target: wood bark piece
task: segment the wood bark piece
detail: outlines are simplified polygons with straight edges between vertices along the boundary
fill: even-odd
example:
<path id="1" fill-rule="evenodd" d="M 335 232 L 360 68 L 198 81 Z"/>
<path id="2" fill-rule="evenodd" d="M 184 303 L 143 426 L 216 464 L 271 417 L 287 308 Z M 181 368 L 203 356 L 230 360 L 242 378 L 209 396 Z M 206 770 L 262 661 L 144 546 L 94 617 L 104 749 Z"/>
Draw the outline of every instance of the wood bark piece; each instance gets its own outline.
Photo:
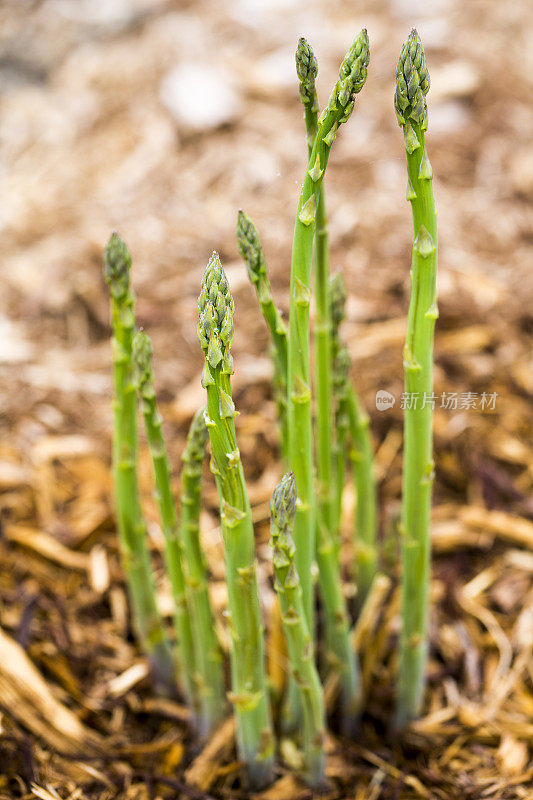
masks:
<path id="1" fill-rule="evenodd" d="M 185 774 L 187 782 L 205 791 L 212 785 L 222 764 L 226 761 L 234 746 L 235 732 L 235 721 L 233 716 L 227 719 L 215 732 L 202 751 L 192 763 Z"/>
<path id="2" fill-rule="evenodd" d="M 5 529 L 5 535 L 8 540 L 31 550 L 43 557 L 68 569 L 89 572 L 91 565 L 90 557 L 85 553 L 72 550 L 64 545 L 52 536 L 34 528 L 20 525 L 7 525 Z"/>
<path id="3" fill-rule="evenodd" d="M 85 727 L 70 710 L 55 698 L 41 675 L 20 646 L 0 628 L 0 651 L 2 655 L 0 662 L 0 707 L 54 750 L 64 755 L 90 757 L 100 755 L 104 752 L 103 741 L 97 733 Z"/>

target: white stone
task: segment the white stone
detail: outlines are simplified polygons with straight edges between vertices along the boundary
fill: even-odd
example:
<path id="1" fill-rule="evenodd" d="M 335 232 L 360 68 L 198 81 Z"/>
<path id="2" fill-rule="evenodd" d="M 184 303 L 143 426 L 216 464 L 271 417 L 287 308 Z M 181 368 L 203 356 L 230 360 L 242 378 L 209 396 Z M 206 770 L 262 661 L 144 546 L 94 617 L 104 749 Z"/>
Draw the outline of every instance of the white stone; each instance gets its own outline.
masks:
<path id="1" fill-rule="evenodd" d="M 187 62 L 174 67 L 163 79 L 160 89 L 160 98 L 180 127 L 189 131 L 198 131 L 216 128 L 237 118 L 241 105 L 240 98 L 229 75 L 222 67 L 206 66 L 202 63 Z"/>
<path id="2" fill-rule="evenodd" d="M 471 120 L 471 113 L 461 100 L 450 100 L 442 103 L 437 103 L 430 108 L 430 126 L 432 134 L 446 134 L 454 132 L 467 126 Z"/>
<path id="3" fill-rule="evenodd" d="M 163 5 L 163 0 L 74 0 L 52 0 L 49 4 L 53 11 L 67 18 L 86 25 L 95 26 L 111 31 L 119 31 L 131 24 L 138 18 L 155 11 Z"/>
<path id="4" fill-rule="evenodd" d="M 463 98 L 471 96 L 477 89 L 480 84 L 480 77 L 478 72 L 474 65 L 469 62 L 461 60 L 449 62 L 445 66 L 431 68 L 430 74 L 431 80 L 431 99 L 433 103 L 438 99 Z"/>

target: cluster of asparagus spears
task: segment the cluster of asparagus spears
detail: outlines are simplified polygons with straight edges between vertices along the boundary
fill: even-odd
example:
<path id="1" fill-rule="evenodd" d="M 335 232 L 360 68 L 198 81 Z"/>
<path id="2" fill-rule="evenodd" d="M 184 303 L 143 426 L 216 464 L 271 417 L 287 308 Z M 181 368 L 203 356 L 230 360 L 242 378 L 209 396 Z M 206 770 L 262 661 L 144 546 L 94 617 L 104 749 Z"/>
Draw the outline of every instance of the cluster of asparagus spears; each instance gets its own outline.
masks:
<path id="1" fill-rule="evenodd" d="M 115 417 L 113 461 L 119 538 L 138 636 L 159 687 L 170 694 L 179 690 L 191 706 L 199 737 L 208 737 L 232 706 L 237 720 L 237 749 L 252 789 L 267 785 L 274 777 L 276 738 L 265 665 L 264 633 L 257 579 L 253 521 L 235 430 L 231 381 L 234 302 L 218 255 L 214 252 L 205 270 L 198 302 L 198 339 L 204 354 L 203 384 L 207 404 L 193 418 L 183 458 L 180 519 L 171 489 L 171 473 L 156 402 L 150 338 L 135 326 L 134 299 L 130 282 L 131 259 L 123 239 L 114 233 L 105 250 L 105 276 L 110 288 L 114 337 Z M 295 55 L 307 138 L 307 166 L 297 210 L 292 254 L 288 332 L 274 301 L 263 250 L 254 223 L 239 210 L 236 239 L 270 333 L 274 375 L 274 394 L 279 416 L 281 457 L 286 471 L 271 500 L 271 538 L 274 579 L 285 634 L 290 675 L 276 728 L 298 740 L 303 758 L 302 776 L 313 788 L 325 785 L 323 735 L 326 727 L 323 679 L 334 678 L 340 691 L 337 712 L 341 733 L 354 736 L 362 704 L 358 656 L 353 644 L 352 618 L 343 589 L 341 557 L 341 506 L 348 464 L 351 468 L 357 500 L 354 524 L 354 571 L 358 609 L 363 604 L 378 570 L 376 485 L 369 422 L 350 379 L 350 357 L 339 330 L 345 315 L 346 289 L 341 273 L 330 276 L 324 178 L 330 152 L 341 125 L 347 122 L 368 74 L 369 40 L 363 29 L 344 57 L 328 104 L 320 114 L 316 88 L 317 62 L 309 43 L 301 38 Z M 404 361 L 406 391 L 431 394 L 433 333 L 436 317 L 436 219 L 431 185 L 432 173 L 425 145 L 429 80 L 422 44 L 413 30 L 401 51 L 396 74 L 395 110 L 404 134 L 407 162 L 407 199 L 411 202 L 414 231 L 410 303 Z M 429 560 L 429 518 L 433 472 L 431 405 L 406 409 L 402 521 L 402 621 L 396 721 L 401 726 L 418 713 L 422 699 L 427 651 Z M 208 440 L 219 499 L 228 595 L 227 623 L 230 636 L 230 690 L 226 693 L 224 661 L 209 597 L 209 576 L 199 537 L 202 467 Z M 165 547 L 164 556 L 174 600 L 174 624 L 178 646 L 172 647 L 157 608 L 154 582 L 137 484 L 137 400 L 141 407 L 151 454 Z M 315 611 L 315 562 L 325 642 L 317 642 Z M 311 278 L 314 270 L 314 372 L 311 376 L 310 337 Z"/>

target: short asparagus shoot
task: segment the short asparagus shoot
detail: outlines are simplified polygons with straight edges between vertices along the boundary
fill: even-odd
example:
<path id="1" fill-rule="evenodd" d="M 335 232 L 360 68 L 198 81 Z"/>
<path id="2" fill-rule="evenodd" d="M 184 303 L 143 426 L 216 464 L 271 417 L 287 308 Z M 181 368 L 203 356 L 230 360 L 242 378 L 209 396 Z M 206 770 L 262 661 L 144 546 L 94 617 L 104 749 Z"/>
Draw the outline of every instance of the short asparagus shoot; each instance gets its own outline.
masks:
<path id="1" fill-rule="evenodd" d="M 134 622 L 141 645 L 149 658 L 156 683 L 167 693 L 176 693 L 175 663 L 157 607 L 154 581 L 147 541 L 147 531 L 139 500 L 137 473 L 137 402 L 132 360 L 132 343 L 135 325 L 134 296 L 130 283 L 131 257 L 125 243 L 117 233 L 113 233 L 106 247 L 105 254 L 104 275 L 110 290 L 112 314 L 114 381 L 114 399 L 113 470 L 117 523 L 122 561 L 133 608 Z"/>
<path id="2" fill-rule="evenodd" d="M 237 723 L 237 745 L 239 758 L 245 763 L 250 786 L 256 790 L 269 783 L 273 776 L 274 740 L 266 681 L 264 635 L 258 591 L 253 523 L 240 455 L 237 445 L 234 420 L 235 414 L 230 378 L 233 373 L 232 345 L 234 304 L 227 279 L 217 254 L 213 253 L 207 265 L 198 302 L 198 336 L 205 358 L 202 382 L 207 394 L 207 407 L 205 419 L 211 444 L 212 466 L 219 493 L 222 535 L 224 539 L 231 642 L 232 689 L 230 699 L 234 706 Z"/>
<path id="3" fill-rule="evenodd" d="M 270 503 L 271 525 L 271 541 L 276 589 L 280 602 L 284 630 L 287 642 L 291 672 L 298 690 L 303 711 L 303 745 L 305 764 L 303 776 L 307 783 L 314 788 L 324 788 L 325 783 L 324 768 L 324 742 L 325 716 L 323 691 L 315 664 L 315 656 L 313 643 L 304 613 L 300 580 L 294 565 L 295 547 L 292 535 L 296 504 L 296 489 L 293 473 L 287 473 L 275 489 Z"/>
<path id="4" fill-rule="evenodd" d="M 403 129 L 407 163 L 407 198 L 411 205 L 414 237 L 412 253 L 411 290 L 406 344 L 404 350 L 405 390 L 407 398 L 412 398 L 405 408 L 401 536 L 402 540 L 402 622 L 398 692 L 397 722 L 400 726 L 419 713 L 422 704 L 428 648 L 429 581 L 430 575 L 430 512 L 434 469 L 432 436 L 433 348 L 434 328 L 438 314 L 436 294 L 437 250 L 437 222 L 432 186 L 432 169 L 428 158 L 425 141 L 428 119 L 426 97 L 430 83 L 423 47 L 417 32 L 413 30 L 401 50 L 396 73 L 395 108 L 399 124 Z"/>

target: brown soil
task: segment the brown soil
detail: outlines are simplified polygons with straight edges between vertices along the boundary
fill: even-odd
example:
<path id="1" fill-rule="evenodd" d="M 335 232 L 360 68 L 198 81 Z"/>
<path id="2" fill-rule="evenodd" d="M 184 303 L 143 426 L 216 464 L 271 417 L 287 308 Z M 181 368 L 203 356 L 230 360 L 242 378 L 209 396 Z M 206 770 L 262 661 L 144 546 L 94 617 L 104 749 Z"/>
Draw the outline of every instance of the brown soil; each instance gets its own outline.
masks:
<path id="1" fill-rule="evenodd" d="M 2 292 L 0 296 L 0 508 L 2 512 L 0 591 L 0 798 L 247 797 L 233 751 L 231 723 L 200 753 L 189 735 L 187 709 L 155 696 L 132 636 L 112 517 L 110 472 L 110 355 L 107 298 L 100 265 L 103 245 L 114 227 L 122 232 L 133 252 L 139 319 L 154 339 L 158 388 L 178 487 L 179 460 L 190 415 L 202 401 L 195 300 L 205 262 L 216 247 L 228 272 L 236 303 L 235 383 L 240 443 L 254 509 L 274 687 L 283 679 L 269 579 L 267 501 L 280 472 L 265 328 L 233 241 L 236 210 L 245 208 L 261 231 L 279 305 L 287 312 L 289 245 L 306 150 L 292 58 L 298 36 L 307 35 L 320 59 L 319 92 L 323 103 L 347 44 L 364 23 L 372 45 L 370 75 L 354 114 L 336 141 L 327 179 L 333 267 L 345 271 L 350 297 L 344 332 L 352 355 L 356 382 L 372 420 L 380 482 L 381 528 L 387 545 L 382 578 L 357 629 L 368 701 L 357 742 L 328 738 L 330 797 L 363 800 L 533 798 L 533 405 L 533 292 L 531 244 L 533 239 L 533 13 L 529 0 L 498 4 L 485 0 L 378 0 L 372 3 L 281 0 L 191 0 L 21 1 L 0 5 L 0 56 L 2 179 Z M 424 40 L 432 80 L 429 142 L 440 221 L 440 315 L 436 341 L 435 484 L 432 650 L 425 715 L 401 736 L 389 734 L 398 616 L 396 543 L 392 534 L 400 496 L 402 357 L 408 294 L 410 214 L 404 199 L 404 153 L 392 106 L 396 54 L 413 23 Z M 233 94 L 224 124 L 200 131 L 175 120 L 160 99 L 160 83 L 174 66 L 191 62 L 209 67 Z M 213 599 L 219 614 L 225 603 L 215 488 L 207 472 L 203 534 L 213 578 Z M 160 562 L 161 538 L 152 497 L 149 458 L 143 448 L 141 474 L 154 556 Z M 281 767 L 279 779 L 263 799 L 302 800 L 310 794 Z M 375 392 L 384 388 L 399 398 L 393 410 L 376 411 Z M 346 561 L 349 565 L 353 492 L 345 495 Z M 458 409 L 440 408 L 441 394 L 458 393 Z M 169 612 L 169 589 L 159 570 L 161 605 Z M 496 394 L 494 410 L 480 408 L 482 393 Z M 477 409 L 461 407 L 467 392 L 476 393 Z M 208 92 L 201 102 L 212 111 Z"/>

